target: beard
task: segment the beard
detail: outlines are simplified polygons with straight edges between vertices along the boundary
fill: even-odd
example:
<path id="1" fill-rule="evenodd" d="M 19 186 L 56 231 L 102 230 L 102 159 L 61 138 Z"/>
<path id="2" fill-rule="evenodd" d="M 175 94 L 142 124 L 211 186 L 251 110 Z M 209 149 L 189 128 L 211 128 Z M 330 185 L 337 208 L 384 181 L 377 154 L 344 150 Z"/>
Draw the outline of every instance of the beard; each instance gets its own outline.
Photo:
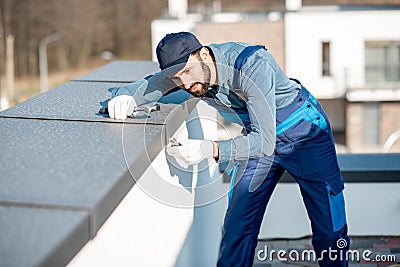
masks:
<path id="1" fill-rule="evenodd" d="M 197 55 L 198 58 L 202 67 L 204 74 L 203 82 L 197 82 L 193 85 L 199 84 L 201 88 L 201 89 L 191 94 L 194 95 L 196 97 L 201 97 L 205 96 L 208 91 L 209 85 L 210 85 L 211 75 L 211 71 L 209 67 L 207 65 L 201 58 L 200 55 Z"/>

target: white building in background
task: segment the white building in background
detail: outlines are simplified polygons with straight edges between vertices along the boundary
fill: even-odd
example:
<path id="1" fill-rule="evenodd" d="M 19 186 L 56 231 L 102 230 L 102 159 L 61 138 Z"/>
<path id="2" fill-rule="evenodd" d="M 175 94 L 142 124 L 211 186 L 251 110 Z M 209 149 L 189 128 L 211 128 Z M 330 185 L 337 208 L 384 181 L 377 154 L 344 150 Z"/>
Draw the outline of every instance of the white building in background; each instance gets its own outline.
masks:
<path id="1" fill-rule="evenodd" d="M 286 70 L 289 75 L 295 75 L 301 77 L 302 82 L 320 99 L 343 97 L 346 93 L 346 89 L 355 88 L 379 89 L 370 86 L 382 87 L 380 85 L 397 83 L 397 90 L 400 80 L 400 33 L 399 29 L 400 21 L 400 9 L 374 9 L 366 7 L 358 7 L 321 6 L 317 7 L 304 7 L 295 12 L 286 12 L 285 17 L 285 38 Z M 400 96 L 398 93 L 387 99 L 394 100 L 400 100 Z M 349 93 L 349 97 L 353 100 L 353 94 Z M 361 100 L 368 100 L 367 95 Z M 375 98 L 369 100 L 379 100 Z"/>
<path id="2" fill-rule="evenodd" d="M 335 139 L 345 146 L 345 151 L 352 152 L 380 152 L 385 142 L 390 135 L 400 129 L 400 121 L 397 117 L 400 113 L 400 6 L 303 6 L 292 12 L 285 12 L 285 55 L 286 71 L 289 76 L 301 77 L 302 82 L 322 103 L 332 122 Z M 399 141 L 392 151 L 398 151 L 400 147 Z"/>
<path id="3" fill-rule="evenodd" d="M 168 0 L 168 12 L 166 16 L 152 21 L 151 26 L 152 53 L 152 60 L 157 62 L 157 57 L 155 51 L 156 47 L 159 42 L 167 33 L 183 31 L 194 32 L 196 24 L 202 20 L 203 16 L 199 14 L 188 14 L 188 0 Z"/>

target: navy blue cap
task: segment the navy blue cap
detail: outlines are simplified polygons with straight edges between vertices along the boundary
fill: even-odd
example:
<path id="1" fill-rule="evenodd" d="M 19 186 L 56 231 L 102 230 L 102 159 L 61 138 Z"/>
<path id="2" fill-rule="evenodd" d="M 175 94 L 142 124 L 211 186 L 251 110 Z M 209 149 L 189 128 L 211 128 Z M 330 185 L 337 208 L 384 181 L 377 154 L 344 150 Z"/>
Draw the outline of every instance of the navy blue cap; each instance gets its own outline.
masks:
<path id="1" fill-rule="evenodd" d="M 179 32 L 177 33 L 172 33 L 168 34 L 161 40 L 157 46 L 156 51 L 157 57 L 159 64 L 161 70 L 177 65 L 184 66 L 187 62 L 189 58 L 190 54 L 202 48 L 202 45 L 196 37 L 192 33 L 186 32 Z"/>

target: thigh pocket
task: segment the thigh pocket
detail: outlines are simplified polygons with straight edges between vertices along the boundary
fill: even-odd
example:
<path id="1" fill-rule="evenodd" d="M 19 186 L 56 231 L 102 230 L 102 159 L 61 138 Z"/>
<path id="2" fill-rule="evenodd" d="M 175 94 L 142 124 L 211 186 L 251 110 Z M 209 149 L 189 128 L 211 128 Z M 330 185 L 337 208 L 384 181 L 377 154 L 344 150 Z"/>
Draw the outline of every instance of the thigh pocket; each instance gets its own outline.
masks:
<path id="1" fill-rule="evenodd" d="M 344 203 L 343 188 L 343 184 L 341 187 L 340 185 L 336 186 L 335 187 L 332 183 L 332 186 L 328 183 L 327 182 L 326 189 L 329 201 L 330 211 L 333 228 L 334 233 L 335 232 L 341 230 L 346 223 L 345 202 Z"/>
<path id="2" fill-rule="evenodd" d="M 339 171 L 336 154 L 333 143 L 330 138 L 329 134 L 324 133 L 311 140 L 305 141 L 300 142 L 293 145 L 294 152 L 298 166 L 299 172 L 300 177 L 304 178 L 321 177 L 328 177 L 334 175 L 336 175 Z"/>

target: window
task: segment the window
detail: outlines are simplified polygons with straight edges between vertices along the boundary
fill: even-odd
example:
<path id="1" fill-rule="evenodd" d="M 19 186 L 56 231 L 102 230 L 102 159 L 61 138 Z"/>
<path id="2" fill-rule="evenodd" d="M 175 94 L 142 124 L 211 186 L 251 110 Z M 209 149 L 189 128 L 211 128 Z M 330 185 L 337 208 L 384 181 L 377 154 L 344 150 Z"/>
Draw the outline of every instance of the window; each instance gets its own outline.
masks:
<path id="1" fill-rule="evenodd" d="M 366 42 L 365 53 L 366 60 L 365 71 L 366 82 L 400 82 L 400 41 L 383 41 L 381 42 Z"/>
<path id="2" fill-rule="evenodd" d="M 325 76 L 330 76 L 330 42 L 322 42 L 322 75 Z"/>

